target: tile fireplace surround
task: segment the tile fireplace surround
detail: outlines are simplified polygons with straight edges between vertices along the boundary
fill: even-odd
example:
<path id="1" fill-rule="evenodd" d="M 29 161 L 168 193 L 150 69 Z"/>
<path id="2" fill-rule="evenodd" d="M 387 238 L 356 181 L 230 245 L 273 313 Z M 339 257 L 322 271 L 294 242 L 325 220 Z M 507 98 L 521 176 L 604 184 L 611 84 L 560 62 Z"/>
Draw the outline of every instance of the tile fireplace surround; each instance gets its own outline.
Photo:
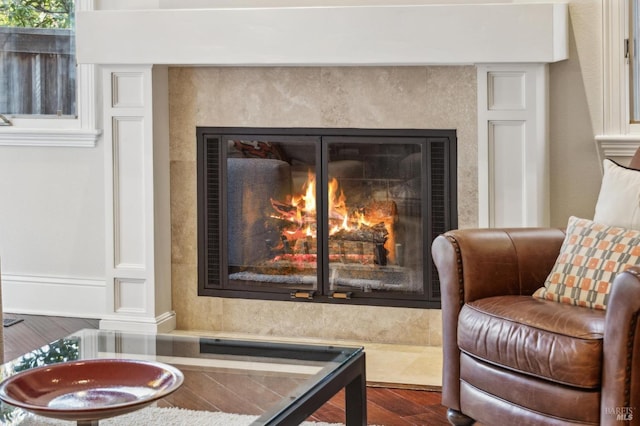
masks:
<path id="1" fill-rule="evenodd" d="M 567 58 L 567 4 L 555 3 L 479 3 L 387 5 L 370 3 L 350 6 L 289 7 L 285 4 L 256 8 L 247 3 L 211 9 L 212 1 L 116 2 L 77 14 L 78 62 L 95 65 L 103 113 L 108 205 L 114 214 L 107 218 L 107 305 L 114 308 L 101 319 L 101 329 L 164 331 L 175 329 L 417 345 L 440 345 L 440 310 L 432 310 L 197 297 L 195 126 L 406 128 L 456 128 L 458 139 L 458 220 L 460 227 L 544 225 L 548 223 L 547 64 Z"/>

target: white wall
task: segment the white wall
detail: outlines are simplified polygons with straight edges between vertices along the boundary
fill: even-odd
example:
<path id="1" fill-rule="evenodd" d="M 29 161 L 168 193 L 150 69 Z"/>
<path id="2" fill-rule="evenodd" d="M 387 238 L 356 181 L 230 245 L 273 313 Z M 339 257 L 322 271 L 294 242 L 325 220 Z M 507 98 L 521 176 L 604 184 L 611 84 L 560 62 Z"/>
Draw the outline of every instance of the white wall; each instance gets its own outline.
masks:
<path id="1" fill-rule="evenodd" d="M 592 218 L 602 176 L 595 143 L 595 135 L 603 133 L 602 63 L 602 0 L 575 0 L 570 2 L 569 60 L 551 64 L 549 69 L 550 89 L 550 144 L 551 226 L 565 227 L 570 215 L 588 218 Z"/>
<path id="2" fill-rule="evenodd" d="M 77 312 L 89 316 L 99 316 L 104 309 L 103 300 L 93 300 L 103 293 L 105 268 L 104 181 L 102 144 L 92 148 L 30 147 L 0 146 L 0 256 L 2 263 L 4 306 L 7 311 L 27 311 L 31 303 L 23 303 L 24 299 L 31 300 L 38 309 L 49 314 L 64 314 L 68 306 L 78 304 Z M 74 292 L 82 301 L 57 300 L 56 295 L 62 287 L 74 286 Z"/>

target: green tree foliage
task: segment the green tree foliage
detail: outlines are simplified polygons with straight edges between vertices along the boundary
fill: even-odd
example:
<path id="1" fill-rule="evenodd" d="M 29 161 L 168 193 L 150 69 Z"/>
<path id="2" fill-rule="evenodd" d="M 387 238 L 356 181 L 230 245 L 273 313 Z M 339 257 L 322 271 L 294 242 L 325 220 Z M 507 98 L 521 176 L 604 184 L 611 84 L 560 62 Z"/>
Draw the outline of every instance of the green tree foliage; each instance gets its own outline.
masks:
<path id="1" fill-rule="evenodd" d="M 74 8 L 73 0 L 0 0 L 0 26 L 17 27 L 46 28 L 71 28 Z"/>

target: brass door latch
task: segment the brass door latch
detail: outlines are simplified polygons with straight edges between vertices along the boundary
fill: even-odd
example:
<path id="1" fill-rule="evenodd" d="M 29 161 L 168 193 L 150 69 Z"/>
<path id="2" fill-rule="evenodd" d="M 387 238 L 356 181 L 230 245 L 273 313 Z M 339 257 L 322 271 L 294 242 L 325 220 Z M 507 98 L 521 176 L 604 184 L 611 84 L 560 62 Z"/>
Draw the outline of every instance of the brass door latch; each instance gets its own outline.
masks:
<path id="1" fill-rule="evenodd" d="M 298 299 L 313 299 L 314 295 L 315 295 L 315 291 L 308 291 L 298 290 L 291 293 L 291 298 Z"/>
<path id="2" fill-rule="evenodd" d="M 352 292 L 334 292 L 330 294 L 330 297 L 336 299 L 350 299 L 352 295 Z"/>

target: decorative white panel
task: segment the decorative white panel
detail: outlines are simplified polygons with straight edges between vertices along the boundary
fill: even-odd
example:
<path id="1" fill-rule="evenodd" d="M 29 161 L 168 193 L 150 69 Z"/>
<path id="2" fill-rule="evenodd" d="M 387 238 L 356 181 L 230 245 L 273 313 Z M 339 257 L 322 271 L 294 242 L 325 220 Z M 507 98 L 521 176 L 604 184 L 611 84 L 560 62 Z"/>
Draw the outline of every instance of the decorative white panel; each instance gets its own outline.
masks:
<path id="1" fill-rule="evenodd" d="M 490 168 L 493 174 L 491 181 L 490 199 L 492 200 L 493 212 L 491 223 L 498 223 L 502 226 L 521 226 L 525 219 L 526 200 L 524 196 L 525 178 L 522 172 L 526 170 L 525 163 L 525 121 L 494 121 L 489 123 L 489 148 Z"/>
<path id="2" fill-rule="evenodd" d="M 137 314 L 143 314 L 147 312 L 147 305 L 145 281 L 143 280 L 125 279 L 116 279 L 114 284 L 115 298 L 115 304 L 114 309 L 116 313 Z"/>
<path id="3" fill-rule="evenodd" d="M 523 110 L 526 108 L 525 79 L 525 73 L 521 72 L 488 72 L 488 110 Z"/>
<path id="4" fill-rule="evenodd" d="M 478 178 L 479 200 L 479 225 L 483 227 L 520 227 L 549 225 L 549 177 L 547 113 L 548 93 L 548 66 L 544 64 L 486 64 L 477 66 L 478 102 Z"/>
<path id="5" fill-rule="evenodd" d="M 171 311 L 170 263 L 170 242 L 168 158 L 169 147 L 168 130 L 168 68 L 148 65 L 122 66 L 101 66 L 104 132 L 106 231 L 106 281 L 105 312 L 101 317 L 100 328 L 105 329 L 150 332 L 167 332 L 176 328 L 175 312 Z"/>
<path id="6" fill-rule="evenodd" d="M 113 169 L 115 206 L 114 211 L 115 267 L 143 268 L 145 263 L 144 228 L 145 223 L 144 158 L 144 119 L 140 117 L 113 117 Z"/>
<path id="7" fill-rule="evenodd" d="M 143 74 L 139 72 L 114 72 L 112 75 L 112 108 L 139 107 L 144 107 L 144 95 Z"/>

